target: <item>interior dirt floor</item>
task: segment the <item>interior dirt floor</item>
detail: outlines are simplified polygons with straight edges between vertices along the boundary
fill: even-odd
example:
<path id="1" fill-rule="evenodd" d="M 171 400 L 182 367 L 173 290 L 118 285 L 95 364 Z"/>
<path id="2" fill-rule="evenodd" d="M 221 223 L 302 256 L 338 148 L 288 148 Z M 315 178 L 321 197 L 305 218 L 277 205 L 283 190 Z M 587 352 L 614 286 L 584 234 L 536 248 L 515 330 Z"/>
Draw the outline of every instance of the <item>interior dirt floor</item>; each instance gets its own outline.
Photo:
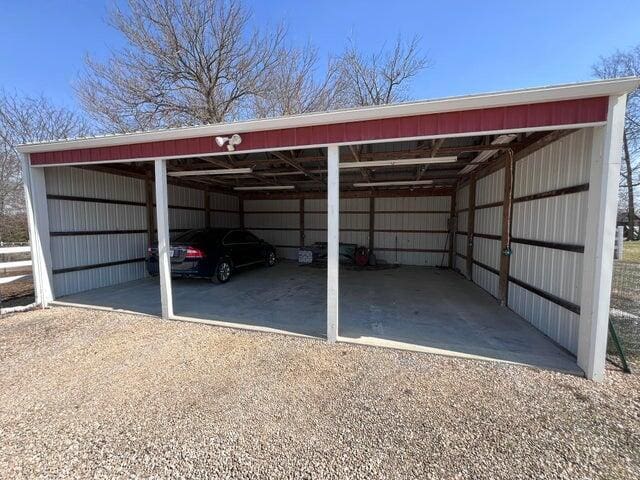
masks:
<path id="1" fill-rule="evenodd" d="M 340 268 L 340 316 L 339 333 L 341 341 L 474 358 L 497 360 L 580 374 L 574 357 L 549 339 L 512 311 L 499 305 L 496 300 L 479 287 L 453 271 L 422 267 L 403 266 L 398 268 L 373 271 L 359 271 Z M 241 326 L 264 328 L 284 332 L 317 337 L 326 337 L 326 270 L 282 261 L 273 268 L 261 267 L 238 271 L 227 284 L 216 285 L 204 279 L 173 279 L 173 301 L 175 316 L 228 322 Z M 136 281 L 88 291 L 60 298 L 63 302 L 157 315 L 161 312 L 158 278 L 147 278 Z"/>

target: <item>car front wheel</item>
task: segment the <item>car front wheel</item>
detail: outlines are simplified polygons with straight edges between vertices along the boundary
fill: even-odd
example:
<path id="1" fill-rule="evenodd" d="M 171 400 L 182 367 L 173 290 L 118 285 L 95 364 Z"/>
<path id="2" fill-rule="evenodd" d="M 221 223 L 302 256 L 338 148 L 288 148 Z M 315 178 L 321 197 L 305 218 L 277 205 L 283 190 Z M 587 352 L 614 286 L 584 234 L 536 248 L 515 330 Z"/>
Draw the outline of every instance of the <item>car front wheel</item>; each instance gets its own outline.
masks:
<path id="1" fill-rule="evenodd" d="M 277 257 L 275 252 L 272 250 L 267 253 L 266 265 L 270 267 L 275 265 L 277 261 Z"/>
<path id="2" fill-rule="evenodd" d="M 221 259 L 218 263 L 215 270 L 215 273 L 212 279 L 213 283 L 226 283 L 230 279 L 232 272 L 232 267 L 229 261 L 225 259 Z"/>

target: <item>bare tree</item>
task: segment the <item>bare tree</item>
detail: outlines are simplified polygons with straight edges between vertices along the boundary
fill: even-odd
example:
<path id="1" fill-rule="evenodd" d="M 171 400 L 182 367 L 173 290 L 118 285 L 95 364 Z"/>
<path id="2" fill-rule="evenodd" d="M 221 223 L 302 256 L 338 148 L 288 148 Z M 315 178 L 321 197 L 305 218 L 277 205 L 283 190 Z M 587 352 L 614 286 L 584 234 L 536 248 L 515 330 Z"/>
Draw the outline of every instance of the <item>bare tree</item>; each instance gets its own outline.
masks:
<path id="1" fill-rule="evenodd" d="M 128 0 L 127 9 L 115 8 L 110 18 L 110 24 L 124 36 L 128 46 L 113 54 L 105 63 L 87 58 L 87 75 L 75 86 L 82 105 L 105 128 L 120 131 L 178 125 L 188 123 L 212 123 L 238 119 L 245 116 L 254 96 L 263 96 L 269 85 L 269 72 L 279 60 L 285 34 L 284 28 L 279 27 L 265 34 L 249 27 L 250 13 L 238 0 Z"/>
<path id="2" fill-rule="evenodd" d="M 636 218 L 635 204 L 636 190 L 640 183 L 640 163 L 639 159 L 640 147 L 640 88 L 628 95 L 625 125 L 623 137 L 623 154 L 622 158 L 624 166 L 621 172 L 621 199 L 625 201 L 628 220 L 628 239 L 638 239 L 635 229 Z M 599 62 L 592 66 L 595 77 L 603 78 L 611 78 L 640 75 L 640 44 L 626 51 L 617 51 L 611 55 L 604 57 L 600 57 Z"/>
<path id="3" fill-rule="evenodd" d="M 342 93 L 341 103 L 347 106 L 358 106 L 379 105 L 403 101 L 409 98 L 408 87 L 412 79 L 422 71 L 430 66 L 430 61 L 420 50 L 420 37 L 414 37 L 407 43 L 399 36 L 390 49 L 383 48 L 378 52 L 368 55 L 361 52 L 352 39 L 342 55 L 338 56 L 337 63 L 339 86 Z"/>
<path id="4" fill-rule="evenodd" d="M 13 227 L 8 227 L 15 224 L 16 220 L 24 216 L 24 199 L 21 180 L 21 169 L 20 158 L 15 148 L 18 144 L 36 141 L 67 138 L 84 135 L 89 131 L 83 120 L 77 115 L 63 108 L 56 107 L 43 97 L 26 98 L 0 91 L 0 239 L 4 239 Z"/>
<path id="5" fill-rule="evenodd" d="M 302 48 L 283 48 L 279 54 L 279 59 L 266 80 L 268 86 L 263 93 L 254 97 L 253 110 L 253 115 L 257 117 L 266 117 L 306 113 L 317 111 L 325 111 L 339 106 L 339 100 L 337 80 L 337 70 L 334 62 L 329 62 L 326 71 L 323 76 L 318 74 L 318 50 L 308 43 Z"/>

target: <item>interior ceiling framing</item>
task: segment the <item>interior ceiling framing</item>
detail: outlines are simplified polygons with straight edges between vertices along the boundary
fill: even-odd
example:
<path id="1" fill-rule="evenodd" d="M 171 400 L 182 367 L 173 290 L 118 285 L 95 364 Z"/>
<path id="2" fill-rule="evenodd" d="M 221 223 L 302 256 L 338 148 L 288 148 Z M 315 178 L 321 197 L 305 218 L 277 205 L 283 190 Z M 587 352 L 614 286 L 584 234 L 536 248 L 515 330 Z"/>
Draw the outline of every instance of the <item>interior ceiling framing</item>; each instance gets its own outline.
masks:
<path id="1" fill-rule="evenodd" d="M 553 131 L 534 134 L 488 135 L 354 145 L 340 147 L 340 163 L 357 162 L 363 166 L 359 168 L 340 169 L 340 191 L 364 192 L 392 190 L 416 191 L 424 189 L 451 188 L 475 171 L 491 163 L 507 150 L 516 151 L 525 147 L 535 138 L 551 135 Z M 237 187 L 265 187 L 294 186 L 287 193 L 298 195 L 307 193 L 312 194 L 326 191 L 327 158 L 325 148 L 303 149 L 249 153 L 235 152 L 222 156 L 202 156 L 167 161 L 167 173 L 204 171 L 202 175 L 192 175 L 181 177 L 168 177 L 169 183 L 238 195 Z M 86 167 L 93 169 L 143 178 L 152 178 L 153 169 L 148 162 L 133 162 L 126 164 L 116 164 Z M 368 167 L 367 163 L 372 161 L 435 158 L 457 155 L 457 161 L 450 163 L 433 163 L 422 165 L 389 165 Z M 353 184 L 378 182 L 424 182 L 416 185 L 358 187 Z M 238 173 L 219 175 L 206 174 L 205 170 L 231 169 L 252 168 L 251 173 Z"/>

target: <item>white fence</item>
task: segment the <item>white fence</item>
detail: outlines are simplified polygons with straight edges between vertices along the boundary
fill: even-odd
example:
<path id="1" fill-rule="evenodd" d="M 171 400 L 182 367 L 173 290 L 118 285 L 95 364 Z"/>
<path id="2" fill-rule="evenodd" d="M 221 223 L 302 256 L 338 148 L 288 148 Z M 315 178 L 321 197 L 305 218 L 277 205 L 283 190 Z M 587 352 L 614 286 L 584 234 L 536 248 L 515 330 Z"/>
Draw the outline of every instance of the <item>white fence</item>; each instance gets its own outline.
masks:
<path id="1" fill-rule="evenodd" d="M 615 244 L 614 251 L 614 259 L 619 260 L 623 258 L 624 236 L 624 226 L 618 226 L 616 232 Z"/>
<path id="2" fill-rule="evenodd" d="M 32 268 L 32 259 L 2 261 L 9 255 L 26 257 L 31 251 L 30 246 L 19 245 L 17 246 L 0 246 L 0 286 L 21 280 L 28 280 L 32 278 L 32 273 L 25 273 L 25 270 Z M 0 308 L 0 314 L 9 313 L 24 310 L 33 306 L 33 304 L 28 305 L 4 308 Z"/>

